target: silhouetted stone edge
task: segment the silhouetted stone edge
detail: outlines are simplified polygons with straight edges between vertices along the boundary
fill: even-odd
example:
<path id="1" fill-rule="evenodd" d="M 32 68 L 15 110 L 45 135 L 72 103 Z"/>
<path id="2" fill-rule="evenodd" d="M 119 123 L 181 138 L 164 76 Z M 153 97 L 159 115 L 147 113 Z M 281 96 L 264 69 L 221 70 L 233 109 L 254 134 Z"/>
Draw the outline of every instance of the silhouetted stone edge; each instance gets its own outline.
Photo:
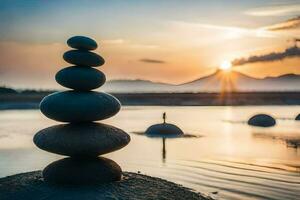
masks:
<path id="1" fill-rule="evenodd" d="M 167 200 L 186 199 L 193 200 L 195 199 L 206 200 L 211 198 L 205 197 L 199 193 L 194 192 L 189 189 L 177 184 L 162 179 L 129 172 L 123 172 L 123 176 L 122 180 L 117 182 L 93 186 L 58 186 L 50 185 L 44 182 L 40 171 L 35 171 L 31 172 L 19 174 L 11 176 L 0 178 L 0 200 L 22 200 L 27 199 L 36 200 L 40 199 L 47 200 L 56 200 L 60 199 L 69 200 L 82 200 L 123 199 L 162 199 Z"/>

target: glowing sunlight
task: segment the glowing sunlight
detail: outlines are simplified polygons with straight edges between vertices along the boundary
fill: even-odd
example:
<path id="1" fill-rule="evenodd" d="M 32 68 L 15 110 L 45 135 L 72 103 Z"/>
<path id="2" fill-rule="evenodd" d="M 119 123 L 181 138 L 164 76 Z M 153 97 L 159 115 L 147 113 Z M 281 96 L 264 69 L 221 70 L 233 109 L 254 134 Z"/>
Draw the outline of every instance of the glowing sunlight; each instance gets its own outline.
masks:
<path id="1" fill-rule="evenodd" d="M 232 66 L 231 62 L 226 60 L 227 61 L 224 61 L 220 64 L 219 69 L 223 70 L 224 71 L 231 71 Z"/>

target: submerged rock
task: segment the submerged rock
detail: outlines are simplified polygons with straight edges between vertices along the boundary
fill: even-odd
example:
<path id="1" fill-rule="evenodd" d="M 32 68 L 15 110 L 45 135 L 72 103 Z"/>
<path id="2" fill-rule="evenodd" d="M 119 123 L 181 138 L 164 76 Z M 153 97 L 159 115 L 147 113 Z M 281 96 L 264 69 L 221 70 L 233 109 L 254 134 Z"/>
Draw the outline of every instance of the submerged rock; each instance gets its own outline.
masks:
<path id="1" fill-rule="evenodd" d="M 43 114 L 49 118 L 55 120 L 63 122 L 85 122 L 101 120 L 108 118 L 114 115 L 119 112 L 121 105 L 119 101 L 114 97 L 106 93 L 100 92 L 94 92 L 90 91 L 86 92 L 70 91 L 66 91 L 64 92 L 58 92 L 51 94 L 47 96 L 41 101 L 40 105 L 40 109 Z"/>
<path id="2" fill-rule="evenodd" d="M 70 38 L 67 41 L 68 46 L 70 46 L 72 48 L 83 50 L 95 50 L 98 46 L 95 40 L 92 39 L 84 36 L 74 36 Z"/>
<path id="3" fill-rule="evenodd" d="M 101 157 L 96 158 L 83 160 L 71 158 L 65 158 L 54 162 L 47 166 L 43 171 L 43 176 L 46 182 L 57 184 L 76 185 L 80 184 L 81 185 L 87 185 L 107 183 L 113 181 L 117 181 L 121 179 L 121 169 L 119 165 L 113 161 L 109 159 Z"/>
<path id="4" fill-rule="evenodd" d="M 248 120 L 248 125 L 262 127 L 270 127 L 275 125 L 276 123 L 275 119 L 271 116 L 266 114 L 258 114 L 256 115 L 255 115 Z"/>
<path id="5" fill-rule="evenodd" d="M 71 50 L 64 53 L 63 58 L 68 63 L 80 66 L 95 67 L 103 65 L 105 62 L 103 58 L 99 55 L 95 53 L 86 51 L 78 50 Z"/>
<path id="6" fill-rule="evenodd" d="M 96 157 L 103 154 L 115 151 L 122 148 L 127 145 L 130 141 L 130 136 L 122 130 L 112 126 L 104 124 L 98 123 L 82 123 L 78 124 L 62 124 L 49 127 L 38 132 L 34 137 L 33 141 L 39 148 L 44 150 L 50 152 L 63 155 L 75 157 Z"/>
<path id="7" fill-rule="evenodd" d="M 146 135 L 151 137 L 176 137 L 181 136 L 184 134 L 182 130 L 180 128 L 173 124 L 167 123 L 162 123 L 160 124 L 156 124 L 149 127 L 145 132 Z"/>
<path id="8" fill-rule="evenodd" d="M 87 91 L 92 90 L 98 88 L 104 84 L 106 80 L 105 74 L 96 69 L 92 68 L 76 66 L 71 66 L 73 67 L 68 67 L 61 70 L 56 74 L 55 78 L 58 83 L 63 86 L 71 89 L 83 91 Z"/>

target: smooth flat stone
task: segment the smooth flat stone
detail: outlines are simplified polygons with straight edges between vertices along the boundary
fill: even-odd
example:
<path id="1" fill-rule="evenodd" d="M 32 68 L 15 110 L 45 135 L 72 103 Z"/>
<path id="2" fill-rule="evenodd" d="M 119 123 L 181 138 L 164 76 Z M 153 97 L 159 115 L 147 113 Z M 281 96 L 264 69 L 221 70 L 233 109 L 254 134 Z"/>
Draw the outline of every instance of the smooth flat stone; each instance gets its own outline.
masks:
<path id="1" fill-rule="evenodd" d="M 33 140 L 37 147 L 44 150 L 52 153 L 74 157 L 96 157 L 103 154 L 115 151 L 122 148 L 127 145 L 130 141 L 130 137 L 127 133 L 122 130 L 112 126 L 104 124 L 98 123 L 80 123 L 78 124 L 62 124 L 49 127 L 45 129 L 41 130 L 35 135 Z"/>
<path id="2" fill-rule="evenodd" d="M 66 62 L 76 65 L 82 66 L 95 67 L 103 65 L 105 62 L 103 58 L 99 55 L 95 53 L 87 51 L 77 50 L 71 50 L 64 53 L 63 58 Z"/>
<path id="3" fill-rule="evenodd" d="M 67 91 L 63 92 L 58 92 L 51 94 L 47 96 L 41 101 L 40 105 L 40 109 L 43 114 L 49 118 L 57 121 L 66 122 L 89 122 L 93 121 L 102 120 L 111 117 L 117 113 L 120 109 L 121 105 L 119 101 L 114 97 L 106 93 L 89 91 L 84 92 L 74 91 Z"/>
<path id="4" fill-rule="evenodd" d="M 176 125 L 167 123 L 163 123 L 159 124 L 155 124 L 149 127 L 145 132 L 146 135 L 150 137 L 157 137 L 168 138 L 179 137 L 184 135 L 183 131 L 178 127 Z"/>
<path id="5" fill-rule="evenodd" d="M 55 184 L 78 185 L 89 185 L 107 183 L 121 180 L 121 175 L 122 171 L 119 165 L 113 161 L 109 159 L 101 157 L 96 158 L 83 160 L 70 158 L 65 158 L 54 162 L 49 165 L 44 169 L 42 173 L 43 177 L 46 182 Z"/>
<path id="6" fill-rule="evenodd" d="M 57 73 L 55 77 L 56 81 L 61 85 L 68 88 L 76 90 L 87 91 L 95 89 L 100 87 L 105 83 L 106 79 L 105 74 L 100 71 L 96 69 L 87 67 L 73 66 L 72 67 L 68 67 L 63 69 L 58 72 Z"/>
<path id="7" fill-rule="evenodd" d="M 256 115 L 255 115 L 248 120 L 248 125 L 262 127 L 270 127 L 275 125 L 276 123 L 275 119 L 271 116 L 266 114 L 258 114 Z"/>
<path id="8" fill-rule="evenodd" d="M 68 46 L 70 46 L 72 48 L 83 50 L 95 50 L 98 46 L 95 40 L 92 39 L 88 37 L 82 36 L 76 36 L 69 38 L 67 41 Z"/>

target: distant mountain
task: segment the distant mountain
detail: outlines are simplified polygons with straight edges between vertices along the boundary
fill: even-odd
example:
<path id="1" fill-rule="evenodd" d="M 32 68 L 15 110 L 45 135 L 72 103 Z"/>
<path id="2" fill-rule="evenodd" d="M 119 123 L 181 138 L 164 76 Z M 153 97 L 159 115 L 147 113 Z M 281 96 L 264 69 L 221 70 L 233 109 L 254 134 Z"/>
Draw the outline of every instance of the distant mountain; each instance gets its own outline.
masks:
<path id="1" fill-rule="evenodd" d="M 300 76 L 295 74 L 288 74 L 277 77 L 269 77 L 262 79 L 256 83 L 257 85 L 257 90 L 260 91 L 300 91 Z M 252 91 L 256 89 L 252 87 Z"/>
<path id="2" fill-rule="evenodd" d="M 196 92 L 200 90 L 200 91 L 211 92 L 218 92 L 222 90 L 239 90 L 242 85 L 248 85 L 248 83 L 251 83 L 259 81 L 259 79 L 253 78 L 238 72 L 234 71 L 229 72 L 225 72 L 220 70 L 217 70 L 216 72 L 211 75 L 197 79 L 193 81 L 182 84 L 182 85 L 179 86 L 186 89 L 189 91 Z"/>
<path id="3" fill-rule="evenodd" d="M 11 88 L 4 87 L 0 87 L 0 94 L 8 94 L 17 93 L 17 91 Z"/>
<path id="4" fill-rule="evenodd" d="M 135 93 L 154 92 L 167 92 L 171 91 L 174 86 L 174 85 L 149 81 L 145 80 L 114 80 L 104 83 L 106 84 L 100 88 L 104 90 L 105 91 L 121 93 Z"/>
<path id="5" fill-rule="evenodd" d="M 174 85 L 162 83 L 157 83 L 149 81 L 141 80 L 115 80 L 109 81 L 103 86 L 103 90 L 111 92 L 137 93 L 152 92 L 220 92 L 221 90 L 248 91 L 300 91 L 300 76 L 293 74 L 288 74 L 277 77 L 268 77 L 263 79 L 259 79 L 248 76 L 239 72 L 234 71 L 230 72 L 224 72 L 217 70 L 214 74 L 204 77 L 182 84 L 178 85 Z"/>

